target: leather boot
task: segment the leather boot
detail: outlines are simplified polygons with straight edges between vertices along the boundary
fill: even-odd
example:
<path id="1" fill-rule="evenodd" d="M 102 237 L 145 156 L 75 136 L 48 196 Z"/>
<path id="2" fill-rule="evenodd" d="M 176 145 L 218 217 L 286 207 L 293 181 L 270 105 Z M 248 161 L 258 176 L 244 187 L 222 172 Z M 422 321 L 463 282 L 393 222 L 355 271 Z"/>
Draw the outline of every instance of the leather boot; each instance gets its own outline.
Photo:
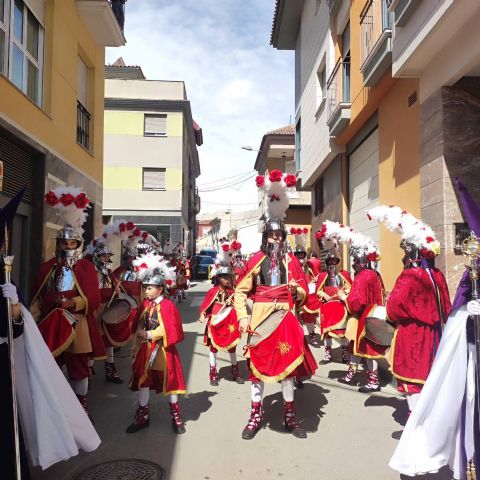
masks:
<path id="1" fill-rule="evenodd" d="M 332 360 L 332 347 L 330 346 L 325 346 L 324 358 L 322 359 L 321 364 L 327 364 L 331 362 Z"/>
<path id="2" fill-rule="evenodd" d="M 320 342 L 317 336 L 314 332 L 313 332 L 309 334 L 309 340 L 312 347 L 316 348 L 320 348 Z"/>
<path id="3" fill-rule="evenodd" d="M 361 387 L 358 391 L 362 393 L 369 393 L 373 392 L 380 391 L 379 379 L 378 375 L 378 371 L 373 371 L 367 370 L 367 376 L 368 382 L 365 386 Z"/>
<path id="4" fill-rule="evenodd" d="M 346 375 L 343 377 L 338 379 L 339 383 L 350 385 L 356 375 L 358 369 L 358 365 L 356 364 L 350 363 Z"/>
<path id="5" fill-rule="evenodd" d="M 173 431 L 177 434 L 182 434 L 186 432 L 185 424 L 184 423 L 182 419 L 178 402 L 174 402 L 176 403 L 169 403 L 170 409 L 170 413 L 172 417 L 172 427 Z"/>
<path id="6" fill-rule="evenodd" d="M 217 366 L 210 366 L 209 379 L 210 377 L 210 385 L 214 386 L 218 386 L 219 384 L 218 373 L 216 367 Z"/>
<path id="7" fill-rule="evenodd" d="M 348 351 L 348 346 L 343 346 L 342 344 L 341 348 L 342 354 L 342 362 L 345 364 L 349 364 L 350 360 L 350 354 Z"/>
<path id="8" fill-rule="evenodd" d="M 294 402 L 290 402 L 284 401 L 284 405 L 285 423 L 284 423 L 286 431 L 292 433 L 295 437 L 300 438 L 307 438 L 307 434 L 295 417 L 295 413 Z"/>
<path id="9" fill-rule="evenodd" d="M 107 382 L 117 384 L 123 384 L 124 382 L 119 376 L 116 370 L 115 364 L 113 363 L 105 362 L 105 378 Z"/>
<path id="10" fill-rule="evenodd" d="M 248 440 L 253 439 L 260 428 L 262 428 L 263 415 L 263 411 L 261 402 L 253 402 L 252 400 L 251 407 L 251 411 L 249 420 L 247 425 L 244 429 L 242 433 L 242 439 Z"/>
<path id="11" fill-rule="evenodd" d="M 231 371 L 233 380 L 237 383 L 240 384 L 244 384 L 244 379 L 240 376 L 239 371 L 238 363 L 236 364 L 231 366 Z"/>
<path id="12" fill-rule="evenodd" d="M 149 426 L 149 406 L 148 404 L 145 406 L 139 406 L 136 411 L 135 416 L 134 422 L 127 427 L 126 433 L 135 433 Z"/>

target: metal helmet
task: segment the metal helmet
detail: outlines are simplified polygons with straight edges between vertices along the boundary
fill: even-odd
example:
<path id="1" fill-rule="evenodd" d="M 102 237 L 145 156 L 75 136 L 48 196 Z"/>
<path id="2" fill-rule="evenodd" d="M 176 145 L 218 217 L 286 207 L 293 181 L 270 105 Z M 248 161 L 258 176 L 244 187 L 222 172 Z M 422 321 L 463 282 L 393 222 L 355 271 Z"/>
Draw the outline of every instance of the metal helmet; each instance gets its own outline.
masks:
<path id="1" fill-rule="evenodd" d="M 404 268 L 407 269 L 411 267 L 415 267 L 421 265 L 422 255 L 417 245 L 416 245 L 405 240 L 400 241 L 400 246 L 404 252 L 404 259 L 403 257 Z"/>
<path id="2" fill-rule="evenodd" d="M 165 279 L 163 275 L 163 273 L 161 269 L 156 268 L 152 270 L 152 271 L 149 275 L 145 276 L 142 280 L 142 284 L 145 285 L 164 286 L 165 288 Z"/>
<path id="3" fill-rule="evenodd" d="M 112 250 L 107 244 L 99 243 L 95 248 L 93 255 L 93 261 L 98 269 L 107 269 L 112 262 L 110 258 L 113 254 Z M 108 255 L 108 260 L 106 261 L 101 260 L 100 257 L 104 255 Z"/>
<path id="4" fill-rule="evenodd" d="M 215 274 L 211 276 L 229 275 L 233 275 L 235 273 L 230 265 L 221 265 L 215 269 L 214 273 Z"/>
<path id="5" fill-rule="evenodd" d="M 360 247 L 350 247 L 350 254 L 353 258 L 353 267 L 355 271 L 359 271 L 364 269 L 369 268 L 369 262 L 367 258 L 367 249 Z"/>
<path id="6" fill-rule="evenodd" d="M 332 272 L 336 272 L 337 265 L 340 263 L 340 259 L 337 251 L 333 249 L 329 250 L 328 249 L 324 258 L 325 266 L 327 271 Z"/>
<path id="7" fill-rule="evenodd" d="M 83 241 L 82 237 L 72 226 L 67 224 L 61 229 L 57 231 L 56 238 L 56 250 L 55 254 L 57 258 L 62 258 L 70 260 L 68 261 L 73 261 L 79 258 L 79 250 L 81 246 Z M 74 250 L 61 250 L 60 244 L 62 240 L 74 240 L 78 243 Z"/>
<path id="8" fill-rule="evenodd" d="M 282 233 L 282 242 L 285 242 L 287 235 L 287 231 L 285 225 L 283 221 L 277 218 L 269 218 L 264 224 L 262 231 L 262 245 L 261 249 L 267 252 L 268 248 L 268 234 L 271 232 L 280 230 Z"/>

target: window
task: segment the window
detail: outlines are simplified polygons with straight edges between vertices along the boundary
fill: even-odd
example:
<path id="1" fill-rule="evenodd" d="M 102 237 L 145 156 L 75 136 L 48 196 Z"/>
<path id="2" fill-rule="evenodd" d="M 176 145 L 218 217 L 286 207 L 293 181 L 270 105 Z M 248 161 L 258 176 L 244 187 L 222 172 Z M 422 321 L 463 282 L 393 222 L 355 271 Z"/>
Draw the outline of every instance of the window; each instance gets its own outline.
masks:
<path id="1" fill-rule="evenodd" d="M 144 136 L 166 136 L 167 134 L 166 124 L 167 120 L 167 114 L 159 115 L 154 115 L 146 114 L 144 118 Z"/>
<path id="2" fill-rule="evenodd" d="M 166 190 L 165 185 L 165 181 L 166 169 L 164 168 L 143 168 L 143 190 Z"/>
<path id="3" fill-rule="evenodd" d="M 324 60 L 317 71 L 316 86 L 316 104 L 317 110 L 322 106 L 326 96 L 326 66 Z"/>
<path id="4" fill-rule="evenodd" d="M 350 102 L 350 63 L 351 59 L 350 54 L 350 26 L 349 22 L 348 22 L 342 35 L 342 84 L 343 102 L 348 103 Z"/>
<path id="5" fill-rule="evenodd" d="M 3 23 L 0 19 L 0 71 L 6 73 L 8 63 L 8 77 L 13 83 L 39 106 L 42 101 L 43 59 L 44 30 L 38 19 L 26 5 L 23 0 L 12 0 L 10 8 L 3 8 L 8 6 L 9 0 L 0 0 L 0 8 L 3 14 Z M 43 15 L 44 0 L 29 0 L 35 8 L 35 12 L 43 20 Z"/>
<path id="6" fill-rule="evenodd" d="M 296 125 L 295 142 L 295 167 L 297 172 L 301 171 L 301 119 L 299 119 Z"/>
<path id="7" fill-rule="evenodd" d="M 5 0 L 0 0 L 0 73 L 5 75 L 6 71 L 6 59 L 7 37 L 6 33 L 7 31 L 7 22 L 6 5 Z"/>
<path id="8" fill-rule="evenodd" d="M 88 106 L 88 67 L 80 56 L 78 56 L 77 65 L 78 63 L 77 74 L 77 99 L 86 109 Z"/>
<path id="9" fill-rule="evenodd" d="M 320 176 L 320 179 L 315 183 L 314 188 L 314 216 L 317 216 L 323 213 L 324 207 L 324 178 Z"/>

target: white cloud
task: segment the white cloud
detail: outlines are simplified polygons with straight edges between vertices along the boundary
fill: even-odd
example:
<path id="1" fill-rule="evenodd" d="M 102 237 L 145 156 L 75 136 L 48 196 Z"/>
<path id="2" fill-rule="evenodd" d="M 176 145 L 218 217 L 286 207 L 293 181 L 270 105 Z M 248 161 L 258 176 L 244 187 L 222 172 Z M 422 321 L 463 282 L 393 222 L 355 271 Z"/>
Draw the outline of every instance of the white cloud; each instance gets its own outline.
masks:
<path id="1" fill-rule="evenodd" d="M 269 40 L 274 4 L 274 0 L 178 0 L 174 2 L 163 0 L 138 0 L 126 3 L 126 46 L 118 49 L 107 49 L 107 62 L 112 62 L 121 55 L 128 65 L 140 65 L 148 79 L 184 80 L 195 120 L 202 126 L 205 143 L 199 150 L 202 174 L 198 180 L 199 185 L 218 179 L 253 170 L 256 153 L 242 150 L 241 145 L 251 145 L 258 149 L 264 132 L 287 124 L 294 110 L 294 87 L 293 52 L 276 51 L 269 44 Z M 218 209 L 218 204 L 250 203 L 249 209 L 258 197 L 253 179 L 246 182 L 238 191 L 233 188 L 202 194 L 202 212 Z"/>

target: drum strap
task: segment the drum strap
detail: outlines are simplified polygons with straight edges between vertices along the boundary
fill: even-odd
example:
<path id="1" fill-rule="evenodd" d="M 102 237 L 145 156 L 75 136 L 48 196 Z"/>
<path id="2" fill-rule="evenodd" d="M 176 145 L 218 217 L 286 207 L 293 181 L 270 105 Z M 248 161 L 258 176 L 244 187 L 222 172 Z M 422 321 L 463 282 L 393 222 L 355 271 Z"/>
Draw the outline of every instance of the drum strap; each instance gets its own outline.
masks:
<path id="1" fill-rule="evenodd" d="M 438 286 L 430 269 L 427 268 L 425 269 L 428 274 L 433 284 L 438 313 L 439 313 L 439 319 L 440 321 L 437 327 L 438 331 L 437 330 L 438 335 L 438 343 L 442 337 L 443 329 L 444 317 L 443 310 L 441 304 L 440 294 Z M 434 351 L 433 353 L 435 357 L 438 348 L 437 337 L 434 337 Z"/>

